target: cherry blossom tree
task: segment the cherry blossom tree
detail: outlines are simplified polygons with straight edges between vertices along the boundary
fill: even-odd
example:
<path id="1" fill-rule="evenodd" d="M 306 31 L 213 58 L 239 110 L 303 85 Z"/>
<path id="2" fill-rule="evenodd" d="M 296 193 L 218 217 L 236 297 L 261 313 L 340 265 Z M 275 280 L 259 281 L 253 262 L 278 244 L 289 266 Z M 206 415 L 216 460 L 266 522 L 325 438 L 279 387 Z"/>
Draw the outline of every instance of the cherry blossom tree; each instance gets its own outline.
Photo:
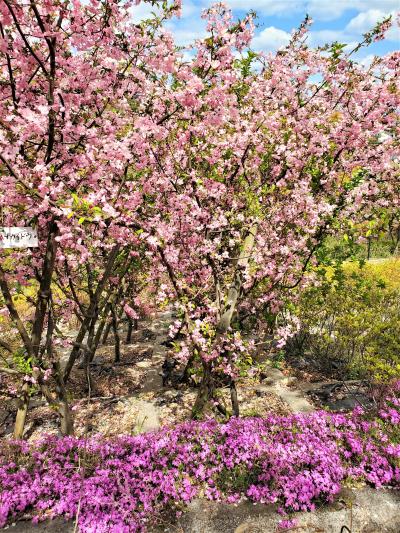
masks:
<path id="1" fill-rule="evenodd" d="M 201 380 L 192 416 L 199 416 L 208 402 L 215 399 L 215 390 L 220 379 L 230 384 L 233 413 L 240 414 L 235 383 L 251 352 L 251 343 L 242 338 L 238 319 L 253 317 L 253 327 L 264 325 L 263 317 L 279 310 L 283 292 L 300 284 L 322 241 L 343 217 L 353 216 L 366 208 L 372 199 L 389 198 L 393 192 L 398 162 L 394 156 L 398 147 L 398 94 L 399 54 L 395 52 L 377 60 L 367 69 L 352 60 L 354 52 L 382 37 L 391 21 L 385 20 L 364 37 L 364 41 L 350 52 L 337 43 L 317 50 L 308 47 L 306 41 L 310 20 L 306 19 L 287 47 L 274 54 L 257 56 L 248 50 L 252 29 L 252 17 L 236 22 L 227 8 L 219 4 L 207 11 L 208 37 L 194 45 L 192 62 L 178 64 L 172 74 L 175 92 L 168 109 L 176 109 L 175 121 L 164 124 L 156 150 L 150 143 L 146 148 L 152 170 L 147 186 L 154 202 L 154 214 L 149 213 L 144 235 L 158 261 L 153 276 L 162 279 L 167 273 L 170 283 L 164 294 L 178 301 L 180 318 L 173 328 L 183 328 L 187 337 L 180 345 L 180 358 L 189 366 L 197 367 Z M 287 328 L 279 332 L 282 339 L 291 333 Z M 382 132 L 388 132 L 383 142 L 379 140 Z"/>
<path id="2" fill-rule="evenodd" d="M 138 2 L 112 0 L 70 1 L 31 0 L 24 2 L 0 0 L 0 199 L 3 226 L 35 226 L 39 236 L 39 248 L 1 252 L 0 286 L 6 308 L 22 342 L 25 359 L 32 369 L 30 380 L 36 383 L 49 402 L 55 404 L 60 415 L 62 432 L 69 433 L 73 430 L 64 384 L 85 335 L 91 335 L 111 278 L 125 275 L 126 265 L 139 242 L 135 214 L 144 200 L 136 185 L 141 169 L 141 130 L 146 128 L 146 120 L 154 114 L 155 121 L 164 119 L 152 105 L 159 87 L 170 71 L 174 55 L 173 39 L 161 27 L 162 21 L 180 9 L 178 3 L 162 3 L 160 16 L 137 25 L 132 22 L 132 12 Z M 61 319 L 77 310 L 79 303 L 70 296 L 61 298 L 55 288 L 55 271 L 59 273 L 58 284 L 73 293 L 73 285 L 79 265 L 87 265 L 86 285 L 90 294 L 89 303 L 79 309 L 82 321 L 64 378 L 55 351 L 55 332 Z M 15 425 L 15 436 L 21 438 L 29 401 L 30 382 L 24 381 Z M 32 315 L 30 322 L 19 313 L 14 295 L 29 293 Z M 92 257 L 101 259 L 94 276 Z M 46 379 L 48 371 L 52 371 L 54 390 Z"/>
<path id="3" fill-rule="evenodd" d="M 261 330 L 268 316 L 280 309 L 283 293 L 300 284 L 322 241 L 343 218 L 358 216 L 374 199 L 383 202 L 394 195 L 397 147 L 399 54 L 394 53 L 373 62 L 367 70 L 352 60 L 353 52 L 382 37 L 391 22 L 380 23 L 354 51 L 344 51 L 339 43 L 317 50 L 307 47 L 308 18 L 292 38 L 290 45 L 273 55 L 251 53 L 252 15 L 236 22 L 225 5 L 219 3 L 206 12 L 208 37 L 193 44 L 189 58 L 176 49 L 171 35 L 162 28 L 163 20 L 179 11 L 179 3 L 161 3 L 161 15 L 137 25 L 131 22 L 135 2 L 113 0 L 69 1 L 30 0 L 24 3 L 0 0 L 0 160 L 2 221 L 5 226 L 36 226 L 39 236 L 39 248 L 1 253 L 0 286 L 6 309 L 18 333 L 33 380 L 60 414 L 62 433 L 72 433 L 72 420 L 65 391 L 65 381 L 82 351 L 90 383 L 89 365 L 108 321 L 116 332 L 119 310 L 136 319 L 134 302 L 143 268 L 152 285 L 155 298 L 176 300 L 180 319 L 172 327 L 186 334 L 178 352 L 187 370 L 195 368 L 201 379 L 192 416 L 199 416 L 209 401 L 217 400 L 215 392 L 221 380 L 230 385 L 233 413 L 239 415 L 236 382 L 240 370 L 249 365 L 252 343 L 242 336 L 241 325 L 245 319 Z M 63 338 L 60 328 L 74 314 L 80 323 L 65 371 L 61 371 L 56 351 Z M 14 436 L 21 437 L 29 402 L 30 382 L 23 383 Z M 14 296 L 19 293 L 29 300 L 33 314 L 30 322 L 19 312 Z M 282 340 L 291 331 L 279 331 Z"/>

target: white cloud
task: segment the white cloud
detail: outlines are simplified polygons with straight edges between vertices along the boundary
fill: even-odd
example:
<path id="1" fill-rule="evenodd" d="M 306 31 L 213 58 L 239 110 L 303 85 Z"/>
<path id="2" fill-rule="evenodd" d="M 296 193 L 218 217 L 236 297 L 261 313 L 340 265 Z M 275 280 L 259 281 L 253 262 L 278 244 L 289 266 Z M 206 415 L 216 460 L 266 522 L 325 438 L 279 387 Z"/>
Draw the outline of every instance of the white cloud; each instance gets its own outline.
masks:
<path id="1" fill-rule="evenodd" d="M 311 29 L 309 43 L 313 46 L 317 46 L 336 41 L 343 43 L 347 43 L 345 50 L 351 50 L 356 44 L 362 40 L 362 35 L 371 30 L 375 26 L 377 22 L 382 20 L 390 14 L 376 9 L 371 9 L 360 13 L 350 20 L 343 30 L 326 30 L 312 31 Z M 399 41 L 399 31 L 397 27 L 392 27 L 386 35 L 386 39 L 393 41 Z"/>
<path id="2" fill-rule="evenodd" d="M 201 17 L 202 6 L 191 0 L 183 0 L 182 5 L 182 12 L 180 18 L 174 17 L 165 23 L 166 28 L 173 33 L 177 45 L 183 46 L 193 42 L 195 40 L 205 36 L 205 23 Z M 148 18 L 152 18 L 152 12 L 160 14 L 161 10 L 155 6 L 143 1 L 140 4 L 131 8 L 132 20 L 136 23 Z"/>
<path id="3" fill-rule="evenodd" d="M 166 27 L 173 33 L 176 43 L 180 46 L 184 46 L 193 43 L 197 39 L 205 38 L 207 32 L 205 31 L 206 23 L 199 15 L 198 17 L 191 16 L 181 20 L 173 19 L 167 22 Z"/>
<path id="4" fill-rule="evenodd" d="M 353 10 L 362 12 L 367 11 L 380 11 L 385 14 L 399 10 L 399 0 L 226 0 L 227 5 L 234 10 L 248 11 L 253 10 L 264 16 L 279 16 L 283 17 L 299 13 L 308 14 L 314 18 L 320 20 L 333 20 L 338 18 L 343 15 L 346 11 Z M 197 11 L 200 15 L 201 10 L 211 6 L 216 0 L 183 0 L 183 16 L 193 16 Z M 187 15 L 184 14 L 187 9 Z"/>
<path id="5" fill-rule="evenodd" d="M 287 31 L 271 26 L 266 28 L 257 35 L 252 42 L 252 46 L 255 50 L 272 51 L 276 50 L 286 45 L 290 41 L 291 35 Z"/>
<path id="6" fill-rule="evenodd" d="M 399 10 L 399 0 L 246 0 L 227 0 L 227 4 L 234 9 L 239 9 L 245 11 L 254 10 L 265 16 L 279 15 L 284 17 L 286 15 L 290 16 L 294 13 L 302 12 L 307 13 L 316 19 L 323 20 L 333 20 L 338 18 L 347 11 L 352 10 L 360 11 L 377 10 L 386 13 Z M 202 5 L 210 5 L 213 1 L 203 0 Z"/>
<path id="7" fill-rule="evenodd" d="M 190 0 L 183 0 L 182 3 L 182 11 L 181 18 L 187 18 L 192 16 L 198 14 L 200 6 L 199 7 L 198 2 L 196 3 Z"/>
<path id="8" fill-rule="evenodd" d="M 359 61 L 360 64 L 366 68 L 370 67 L 371 64 L 375 57 L 375 55 L 373 54 L 368 54 L 368 55 L 363 58 L 363 59 Z"/>
<path id="9" fill-rule="evenodd" d="M 310 45 L 316 46 L 335 41 L 347 43 L 351 46 L 360 40 L 362 34 L 373 28 L 377 21 L 399 9 L 399 0 L 233 0 L 225 0 L 232 9 L 245 11 L 254 10 L 262 16 L 277 16 L 283 18 L 295 15 L 300 17 L 306 13 L 316 20 L 335 20 L 349 10 L 361 11 L 353 17 L 343 29 L 314 31 L 311 29 L 309 41 Z M 203 38 L 206 34 L 205 29 L 205 22 L 201 17 L 202 10 L 213 4 L 215 0 L 183 0 L 182 16 L 180 20 L 173 18 L 167 22 L 166 27 L 173 33 L 177 43 L 182 46 L 190 44 L 196 39 Z M 273 51 L 287 44 L 290 38 L 290 34 L 277 26 L 270 26 L 257 31 L 253 43 L 253 48 L 257 50 Z M 132 8 L 133 17 L 136 22 L 150 16 L 151 11 L 156 9 L 143 1 L 139 6 Z M 400 42 L 400 35 L 397 27 L 393 27 L 386 35 L 387 40 Z"/>
<path id="10" fill-rule="evenodd" d="M 304 0 L 246 0 L 248 1 L 241 0 L 227 0 L 227 4 L 233 9 L 239 9 L 245 11 L 254 10 L 264 15 L 277 15 L 292 14 L 294 10 L 297 12 L 303 10 L 306 3 L 307 2 Z"/>
<path id="11" fill-rule="evenodd" d="M 328 1 L 312 0 L 305 5 L 306 12 L 314 19 L 319 20 L 333 20 L 341 16 L 346 7 L 345 5 L 342 5 L 340 1 Z"/>
<path id="12" fill-rule="evenodd" d="M 143 20 L 149 18 L 151 18 L 151 14 L 152 12 L 159 13 L 159 10 L 154 6 L 150 6 L 152 5 L 142 2 L 138 5 L 136 5 L 131 8 L 132 19 L 134 23 L 138 23 Z"/>
<path id="13" fill-rule="evenodd" d="M 399 0 L 331 0 L 309 0 L 306 4 L 305 9 L 310 15 L 316 19 L 325 20 L 333 20 L 338 18 L 349 10 L 355 10 L 363 12 L 368 11 L 379 11 L 384 14 L 386 14 L 399 9 Z"/>
<path id="14" fill-rule="evenodd" d="M 360 34 L 365 33 L 375 26 L 377 22 L 385 18 L 385 14 L 382 10 L 371 9 L 360 13 L 352 19 L 349 22 L 346 27 L 346 31 Z"/>
<path id="15" fill-rule="evenodd" d="M 342 31 L 332 30 L 323 30 L 319 31 L 310 31 L 308 43 L 311 47 L 321 46 L 338 41 L 337 42 L 345 44 L 344 52 L 349 52 L 355 48 L 358 44 L 359 40 L 353 36 Z"/>
<path id="16" fill-rule="evenodd" d="M 398 44 L 400 44 L 400 31 L 399 27 L 395 24 L 394 24 L 385 35 L 385 38 L 388 40 L 396 42 Z"/>
<path id="17" fill-rule="evenodd" d="M 360 13 L 352 19 L 350 21 L 345 28 L 345 32 L 355 35 L 361 35 L 371 30 L 375 26 L 377 22 L 381 21 L 391 13 L 375 9 L 371 9 Z M 390 30 L 386 34 L 386 39 L 397 42 L 400 42 L 400 34 L 399 29 L 395 23 Z"/>
<path id="18" fill-rule="evenodd" d="M 153 12 L 160 15 L 161 9 L 158 7 L 142 1 L 139 5 L 136 5 L 131 8 L 132 17 L 134 22 L 137 23 L 143 20 L 152 16 L 151 13 Z M 182 8 L 181 19 L 187 18 L 197 14 L 201 6 L 197 5 L 191 0 L 183 0 L 182 4 Z"/>
<path id="19" fill-rule="evenodd" d="M 201 39 L 205 37 L 207 32 L 206 33 L 205 27 L 193 27 L 191 24 L 187 26 L 178 28 L 169 26 L 168 28 L 173 34 L 175 41 L 178 46 L 186 46 L 193 43 L 197 39 Z"/>
<path id="20" fill-rule="evenodd" d="M 320 46 L 332 42 L 337 41 L 342 42 L 342 38 L 344 36 L 342 31 L 332 30 L 321 30 L 317 31 L 311 31 L 309 35 L 309 44 L 314 47 L 315 46 Z"/>

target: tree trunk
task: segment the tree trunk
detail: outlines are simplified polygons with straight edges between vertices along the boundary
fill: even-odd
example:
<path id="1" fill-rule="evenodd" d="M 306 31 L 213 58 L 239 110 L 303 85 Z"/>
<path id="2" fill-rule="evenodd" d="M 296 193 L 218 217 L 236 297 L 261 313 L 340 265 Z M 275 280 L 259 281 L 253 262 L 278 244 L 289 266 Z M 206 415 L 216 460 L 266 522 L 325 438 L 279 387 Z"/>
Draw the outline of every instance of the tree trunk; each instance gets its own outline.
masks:
<path id="1" fill-rule="evenodd" d="M 240 413 L 236 387 L 235 381 L 231 378 L 230 389 L 230 393 L 231 399 L 232 409 L 234 416 L 239 417 Z"/>
<path id="2" fill-rule="evenodd" d="M 43 268 L 40 280 L 38 295 L 38 299 L 36 304 L 35 315 L 32 328 L 32 334 L 31 338 L 33 349 L 35 359 L 38 356 L 42 337 L 45 320 L 49 307 L 49 303 L 51 299 L 51 284 L 53 276 L 57 247 L 56 237 L 58 233 L 58 228 L 54 218 L 50 224 L 46 251 Z"/>
<path id="3" fill-rule="evenodd" d="M 132 339 L 133 326 L 133 322 L 129 317 L 128 320 L 128 327 L 126 339 L 126 344 L 130 344 Z"/>
<path id="4" fill-rule="evenodd" d="M 18 401 L 18 405 L 13 434 L 14 439 L 22 439 L 24 431 L 25 423 L 29 405 L 29 385 L 26 381 L 22 386 L 21 395 Z"/>
<path id="5" fill-rule="evenodd" d="M 211 365 L 209 362 L 203 362 L 203 370 L 204 368 L 203 378 L 201 382 L 194 406 L 193 406 L 191 415 L 192 419 L 197 419 L 201 418 L 203 412 L 208 402 L 212 399 L 213 393 L 213 379 Z"/>
<path id="6" fill-rule="evenodd" d="M 105 328 L 102 340 L 102 344 L 104 345 L 107 341 L 109 334 L 111 330 L 112 324 L 112 319 L 109 319 Z"/>
<path id="7" fill-rule="evenodd" d="M 92 322 L 95 312 L 95 310 L 98 306 L 99 301 L 105 287 L 106 283 L 111 275 L 119 250 L 119 245 L 116 245 L 111 251 L 102 277 L 97 286 L 91 302 L 87 310 L 85 318 L 81 325 L 79 332 L 77 336 L 75 345 L 70 354 L 69 359 L 65 368 L 63 378 L 65 383 L 68 380 L 70 373 L 79 354 L 81 344 Z"/>
<path id="8" fill-rule="evenodd" d="M 53 347 L 53 333 L 56 325 L 54 319 L 52 303 L 50 300 L 48 317 L 47 334 L 45 348 L 47 354 L 48 360 L 52 365 L 53 375 L 55 383 L 56 403 L 58 414 L 60 418 L 60 429 L 62 436 L 74 434 L 73 419 L 72 414 L 69 408 L 68 400 L 60 364 L 57 355 L 54 354 Z M 35 376 L 41 388 L 42 393 L 50 404 L 53 403 L 52 395 L 48 386 L 44 380 L 41 372 L 39 371 Z"/>
<path id="9" fill-rule="evenodd" d="M 132 320 L 132 319 L 128 317 L 128 328 L 126 340 L 126 344 L 130 344 L 132 340 L 132 335 L 133 331 L 137 331 L 138 329 L 138 319 L 136 319 Z"/>
<path id="10" fill-rule="evenodd" d="M 120 362 L 121 357 L 120 346 L 120 338 L 118 328 L 118 320 L 115 308 L 115 306 L 113 306 L 112 311 L 112 325 L 114 336 L 114 341 L 115 355 L 114 362 L 116 363 Z"/>
<path id="11" fill-rule="evenodd" d="M 236 309 L 243 283 L 242 276 L 244 271 L 248 265 L 252 250 L 254 246 L 255 237 L 257 230 L 257 224 L 254 224 L 244 239 L 242 249 L 236 265 L 233 281 L 228 291 L 226 301 L 221 311 L 219 321 L 216 328 L 217 332 L 215 342 L 218 343 L 223 336 L 227 333 L 231 325 L 232 318 Z M 213 378 L 210 363 L 203 362 L 204 372 L 203 377 L 192 413 L 192 418 L 198 418 L 209 400 L 211 399 L 213 392 Z M 239 416 L 239 408 L 235 383 L 231 390 L 231 398 L 233 410 L 236 416 Z"/>
<path id="12" fill-rule="evenodd" d="M 396 255 L 399 247 L 400 239 L 400 225 L 397 229 L 396 234 L 396 241 L 394 245 L 392 255 Z"/>
<path id="13" fill-rule="evenodd" d="M 93 389 L 93 383 L 91 375 L 90 367 L 90 363 L 94 356 L 94 333 L 95 327 L 97 320 L 98 314 L 98 310 L 97 305 L 93 311 L 93 317 L 89 327 L 86 348 L 84 352 L 83 359 L 83 366 L 87 380 L 89 397 L 90 397 Z"/>
<path id="14" fill-rule="evenodd" d="M 29 339 L 27 333 L 24 327 L 20 325 L 21 320 L 13 304 L 9 289 L 4 277 L 4 272 L 1 268 L 0 276 L 1 288 L 11 315 L 17 326 L 27 352 L 27 356 L 31 357 L 32 365 L 35 365 L 39 354 L 45 319 L 48 312 L 51 295 L 51 284 L 53 275 L 57 246 L 56 237 L 58 232 L 58 228 L 54 218 L 50 222 L 42 273 L 41 274 L 32 329 L 32 333 Z M 29 405 L 29 383 L 24 383 L 20 400 L 19 400 L 14 429 L 14 438 L 19 439 L 23 437 L 25 423 Z"/>
<path id="15" fill-rule="evenodd" d="M 72 435 L 74 434 L 74 426 L 72 414 L 68 404 L 66 401 L 61 401 L 59 407 L 59 412 L 61 423 L 60 431 L 63 436 Z"/>
<path id="16" fill-rule="evenodd" d="M 184 383 L 189 383 L 190 381 L 190 379 L 189 372 L 194 360 L 194 355 L 191 355 L 188 360 L 185 367 L 184 371 L 181 378 L 181 382 Z"/>
<path id="17" fill-rule="evenodd" d="M 63 436 L 68 435 L 74 435 L 74 423 L 72 413 L 69 407 L 65 385 L 63 379 L 62 373 L 58 360 L 53 365 L 54 377 L 56 384 L 56 392 L 58 403 L 58 413 L 60 417 L 60 431 Z"/>
<path id="18" fill-rule="evenodd" d="M 94 358 L 104 329 L 106 322 L 106 318 L 103 318 L 100 323 L 97 329 L 91 346 L 90 355 L 90 362 L 92 362 Z"/>

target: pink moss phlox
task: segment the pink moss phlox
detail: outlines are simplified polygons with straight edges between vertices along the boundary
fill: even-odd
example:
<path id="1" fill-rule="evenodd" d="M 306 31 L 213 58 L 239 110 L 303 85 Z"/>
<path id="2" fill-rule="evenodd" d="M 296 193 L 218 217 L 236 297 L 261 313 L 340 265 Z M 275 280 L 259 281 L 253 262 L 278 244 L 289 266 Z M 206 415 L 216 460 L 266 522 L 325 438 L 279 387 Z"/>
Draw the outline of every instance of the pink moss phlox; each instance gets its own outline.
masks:
<path id="1" fill-rule="evenodd" d="M 49 436 L 36 443 L 16 442 L 4 444 L 0 458 L 0 527 L 26 513 L 31 513 L 35 520 L 58 517 L 73 518 L 80 505 L 79 522 L 81 532 L 144 532 L 148 523 L 163 512 L 180 513 L 185 504 L 201 494 L 210 499 L 234 503 L 245 497 L 255 502 L 278 503 L 283 514 L 295 511 L 313 510 L 319 503 L 333 500 L 345 478 L 353 477 L 377 487 L 385 485 L 400 486 L 400 446 L 396 440 L 399 423 L 399 408 L 396 394 L 391 394 L 381 408 L 379 418 L 368 420 L 362 410 L 356 410 L 349 415 L 321 412 L 280 417 L 272 415 L 266 418 L 231 419 L 227 424 L 220 424 L 211 419 L 201 422 L 189 421 L 173 428 L 165 428 L 155 433 L 109 439 L 95 437 L 88 439 Z"/>

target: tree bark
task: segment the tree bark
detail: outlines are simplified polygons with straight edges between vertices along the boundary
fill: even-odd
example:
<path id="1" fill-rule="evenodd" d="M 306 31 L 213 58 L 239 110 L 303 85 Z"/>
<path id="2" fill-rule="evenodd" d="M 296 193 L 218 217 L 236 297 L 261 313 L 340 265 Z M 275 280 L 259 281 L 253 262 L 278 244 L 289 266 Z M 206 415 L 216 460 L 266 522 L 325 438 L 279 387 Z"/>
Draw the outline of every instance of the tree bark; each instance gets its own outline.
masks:
<path id="1" fill-rule="evenodd" d="M 26 381 L 22 387 L 20 398 L 19 397 L 16 417 L 14 425 L 14 430 L 13 435 L 14 439 L 22 439 L 23 437 L 26 418 L 29 406 L 29 385 Z"/>
<path id="2" fill-rule="evenodd" d="M 112 310 L 112 325 L 114 336 L 114 343 L 115 355 L 114 362 L 116 363 L 120 362 L 121 357 L 120 346 L 120 337 L 118 329 L 118 319 L 117 314 L 114 306 L 113 305 Z"/>
<path id="3" fill-rule="evenodd" d="M 229 330 L 234 312 L 235 312 L 240 293 L 242 286 L 242 273 L 248 265 L 250 257 L 254 244 L 257 227 L 255 224 L 249 231 L 243 242 L 243 247 L 238 260 L 237 263 L 233 281 L 228 291 L 228 293 L 221 317 L 217 326 L 217 331 L 220 335 L 224 335 Z"/>
<path id="4" fill-rule="evenodd" d="M 181 382 L 184 383 L 189 383 L 190 381 L 190 379 L 189 372 L 194 360 L 194 355 L 193 355 L 189 357 L 189 358 L 184 369 L 184 371 L 181 378 Z"/>
<path id="5" fill-rule="evenodd" d="M 126 344 L 130 344 L 132 341 L 132 335 L 133 331 L 137 331 L 138 329 L 138 319 L 136 319 L 132 320 L 132 319 L 128 317 L 128 328 L 126 340 Z"/>
<path id="6" fill-rule="evenodd" d="M 34 365 L 39 356 L 40 346 L 44 327 L 45 319 L 48 313 L 50 298 L 51 300 L 51 285 L 54 269 L 57 246 L 56 238 L 58 231 L 57 225 L 54 218 L 50 223 L 45 255 L 40 279 L 38 295 L 32 329 L 31 338 L 25 329 L 12 301 L 12 298 L 5 277 L 4 271 L 0 268 L 0 283 L 1 289 L 11 316 L 19 332 L 28 356 L 31 357 L 31 363 Z M 29 384 L 25 383 L 22 387 L 22 391 L 16 415 L 14 431 L 14 438 L 22 438 L 27 414 L 29 406 Z"/>
<path id="7" fill-rule="evenodd" d="M 53 276 L 55 262 L 57 249 L 57 243 L 56 238 L 58 231 L 57 225 L 54 218 L 50 224 L 45 257 L 40 282 L 38 297 L 32 329 L 32 333 L 31 340 L 33 348 L 33 353 L 34 357 L 38 357 L 45 319 L 49 308 L 49 304 L 51 297 L 51 284 Z"/>
<path id="8" fill-rule="evenodd" d="M 74 426 L 73 419 L 71 415 L 71 412 L 67 401 L 61 401 L 59 407 L 59 413 L 61 422 L 60 431 L 63 436 L 72 435 L 74 434 Z"/>
<path id="9" fill-rule="evenodd" d="M 101 337 L 106 323 L 106 318 L 103 318 L 100 323 L 96 331 L 96 333 L 94 337 L 91 349 L 90 358 L 90 362 L 92 362 L 95 356 L 96 351 L 100 342 Z"/>
<path id="10" fill-rule="evenodd" d="M 56 401 L 55 402 L 60 420 L 60 429 L 62 436 L 74 434 L 74 427 L 72 414 L 69 407 L 65 386 L 59 361 L 53 350 L 53 334 L 55 326 L 52 303 L 50 300 L 49 307 L 46 343 L 45 348 L 47 355 L 48 361 L 51 362 L 55 384 Z M 53 403 L 51 392 L 44 379 L 40 371 L 37 378 L 44 396 L 45 396 L 49 403 Z"/>
<path id="11" fill-rule="evenodd" d="M 213 378 L 212 374 L 211 363 L 203 361 L 203 376 L 198 392 L 195 403 L 192 409 L 192 413 L 191 415 L 192 419 L 197 419 L 201 418 L 203 412 L 207 404 L 211 399 L 213 395 Z"/>
<path id="12" fill-rule="evenodd" d="M 107 323 L 105 328 L 102 340 L 102 341 L 103 346 L 107 342 L 109 334 L 111 330 L 112 324 L 112 319 L 110 318 Z"/>
<path id="13" fill-rule="evenodd" d="M 87 380 L 89 395 L 90 396 L 94 387 L 93 381 L 91 376 L 90 363 L 94 356 L 94 348 L 93 344 L 94 338 L 94 330 L 97 319 L 97 314 L 98 312 L 96 307 L 93 313 L 93 317 L 90 325 L 88 335 L 88 339 L 86 344 L 87 348 L 84 352 L 83 361 L 83 367 Z"/>
<path id="14" fill-rule="evenodd" d="M 56 393 L 58 401 L 58 408 L 60 419 L 60 431 L 63 436 L 68 435 L 74 435 L 74 423 L 72 413 L 69 406 L 67 395 L 60 365 L 59 365 L 58 361 L 53 364 L 54 373 L 54 377 L 56 382 Z"/>
<path id="15" fill-rule="evenodd" d="M 232 409 L 234 416 L 239 417 L 240 415 L 239 405 L 235 381 L 231 378 L 230 389 L 230 393 L 231 399 Z"/>

